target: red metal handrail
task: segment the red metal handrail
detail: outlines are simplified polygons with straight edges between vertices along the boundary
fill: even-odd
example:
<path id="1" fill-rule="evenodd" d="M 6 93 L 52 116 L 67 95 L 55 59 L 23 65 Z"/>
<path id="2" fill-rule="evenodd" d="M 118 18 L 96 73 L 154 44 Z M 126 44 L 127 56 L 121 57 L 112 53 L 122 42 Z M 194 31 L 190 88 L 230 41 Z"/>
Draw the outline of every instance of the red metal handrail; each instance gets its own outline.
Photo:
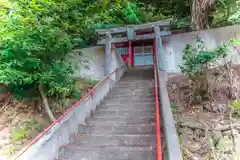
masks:
<path id="1" fill-rule="evenodd" d="M 155 105 L 156 113 L 156 143 L 157 147 L 156 149 L 157 153 L 156 157 L 157 155 L 157 160 L 162 160 L 162 156 L 161 139 L 161 131 L 160 122 L 159 105 L 159 99 L 158 82 L 158 78 L 156 62 L 157 61 L 156 58 L 156 40 L 154 40 L 154 69 L 154 83 L 155 97 L 156 107 Z"/>
<path id="2" fill-rule="evenodd" d="M 74 104 L 68 109 L 55 121 L 42 132 L 23 150 L 14 158 L 16 160 L 22 155 L 32 146 L 37 142 L 49 131 L 58 123 L 71 112 L 82 102 L 87 98 L 93 94 L 97 88 L 99 88 L 112 74 L 116 72 L 123 67 L 124 67 L 125 63 L 127 65 L 129 58 L 120 66 L 120 67 L 115 69 L 102 80 L 98 83 L 86 94 L 78 101 Z"/>

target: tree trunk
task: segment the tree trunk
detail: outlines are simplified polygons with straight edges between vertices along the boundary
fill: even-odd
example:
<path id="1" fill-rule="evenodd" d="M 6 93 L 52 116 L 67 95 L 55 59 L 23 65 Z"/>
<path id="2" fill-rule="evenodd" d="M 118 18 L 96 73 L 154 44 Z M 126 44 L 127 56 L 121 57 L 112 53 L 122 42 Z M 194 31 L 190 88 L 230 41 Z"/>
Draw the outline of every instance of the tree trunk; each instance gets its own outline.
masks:
<path id="1" fill-rule="evenodd" d="M 44 94 L 42 85 L 40 83 L 39 87 L 39 91 L 42 99 L 43 100 L 44 108 L 49 117 L 49 118 L 52 122 L 56 120 L 50 108 L 47 98 Z"/>
<path id="2" fill-rule="evenodd" d="M 191 9 L 191 26 L 193 30 L 199 30 L 207 28 L 209 28 L 209 23 L 208 18 L 211 11 L 212 7 L 215 2 L 215 0 L 192 0 Z"/>

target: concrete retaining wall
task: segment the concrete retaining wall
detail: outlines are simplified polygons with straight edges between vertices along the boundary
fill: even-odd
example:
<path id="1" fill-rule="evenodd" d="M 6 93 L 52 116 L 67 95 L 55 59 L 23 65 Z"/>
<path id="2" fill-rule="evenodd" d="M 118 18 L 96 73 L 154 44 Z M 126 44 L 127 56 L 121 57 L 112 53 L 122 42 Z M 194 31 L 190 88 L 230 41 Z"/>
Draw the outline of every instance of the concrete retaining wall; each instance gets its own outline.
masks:
<path id="1" fill-rule="evenodd" d="M 96 47 L 92 47 L 81 49 L 76 51 L 76 53 L 71 55 L 70 60 L 72 61 L 74 68 L 76 77 L 83 77 L 91 79 L 100 80 L 104 78 L 104 72 L 105 54 L 105 50 L 104 46 L 94 46 Z"/>
<path id="2" fill-rule="evenodd" d="M 71 56 L 70 60 L 72 61 L 74 68 L 76 77 L 83 77 L 91 79 L 100 80 L 102 80 L 104 77 L 105 54 L 105 47 L 103 46 L 94 46 L 96 47 L 91 47 L 82 49 L 75 51 L 76 53 Z M 116 48 L 112 48 L 111 53 L 111 71 L 120 66 L 123 62 L 122 57 L 121 59 L 120 55 L 116 54 Z"/>
<path id="3" fill-rule="evenodd" d="M 234 25 L 236 26 L 231 26 L 219 28 L 208 30 L 204 30 L 197 32 L 193 32 L 178 34 L 167 37 L 162 38 L 163 44 L 165 57 L 164 61 L 166 62 L 167 66 L 166 70 L 169 72 L 175 72 L 179 73 L 181 72 L 179 66 L 182 62 L 182 53 L 184 49 L 184 47 L 188 44 L 195 45 L 196 39 L 197 36 L 201 38 L 204 42 L 206 48 L 209 49 L 213 49 L 215 48 L 222 43 L 223 43 L 229 40 L 234 37 L 240 38 L 240 25 Z M 240 64 L 240 58 L 239 54 L 235 48 L 231 48 L 230 55 L 229 53 L 228 59 L 232 60 L 234 64 Z M 236 46 L 240 49 L 240 45 Z"/>

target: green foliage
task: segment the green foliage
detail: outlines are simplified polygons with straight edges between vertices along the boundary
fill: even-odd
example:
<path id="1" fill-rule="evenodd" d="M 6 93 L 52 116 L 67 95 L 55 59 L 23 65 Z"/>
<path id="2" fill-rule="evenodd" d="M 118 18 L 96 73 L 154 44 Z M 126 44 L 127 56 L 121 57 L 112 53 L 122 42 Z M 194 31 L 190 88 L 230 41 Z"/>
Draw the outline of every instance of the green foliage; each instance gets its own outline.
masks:
<path id="1" fill-rule="evenodd" d="M 236 101 L 235 99 L 232 103 L 231 107 L 232 113 L 237 115 L 240 116 L 240 101 L 238 98 Z"/>
<path id="2" fill-rule="evenodd" d="M 235 24 L 239 24 L 240 20 L 239 22 L 240 15 L 239 10 L 240 8 L 239 3 L 240 1 L 238 0 L 217 0 L 216 3 L 214 12 L 212 12 L 213 19 L 213 23 L 212 25 L 217 27 L 222 26 L 230 25 Z"/>
<path id="3" fill-rule="evenodd" d="M 160 0 L 162 1 L 156 0 L 136 0 L 141 6 L 141 7 L 145 8 L 145 11 L 148 12 L 150 11 L 148 10 L 152 10 L 155 14 L 160 13 L 167 17 L 174 17 L 176 16 L 180 18 L 186 17 L 190 15 L 190 5 L 188 0 Z"/>
<path id="4" fill-rule="evenodd" d="M 24 139 L 28 138 L 29 135 L 31 130 L 38 130 L 36 131 L 41 132 L 43 130 L 43 126 L 36 121 L 35 119 L 32 119 L 23 123 L 18 127 L 12 130 L 11 135 L 11 139 L 13 144 L 15 144 L 15 143 Z"/>
<path id="5" fill-rule="evenodd" d="M 35 128 L 38 132 L 42 132 L 43 130 L 43 126 L 41 124 L 37 124 L 36 123 Z"/>
<path id="6" fill-rule="evenodd" d="M 10 89 L 17 98 L 39 98 L 39 85 L 43 85 L 45 94 L 49 96 L 55 96 L 62 97 L 81 94 L 76 92 L 75 83 L 72 66 L 66 59 L 71 51 L 75 48 L 83 47 L 93 42 L 96 35 L 95 29 L 104 25 L 108 25 L 120 23 L 125 24 L 139 23 L 143 22 L 140 11 L 136 5 L 127 1 L 121 0 L 116 0 L 112 1 L 106 0 L 95 0 L 87 1 L 69 0 L 65 1 L 61 0 L 19 0 L 11 2 L 6 1 L 0 3 L 1 9 L 0 31 L 1 35 L 0 40 L 0 83 L 8 84 L 8 89 Z"/>
<path id="7" fill-rule="evenodd" d="M 144 22 L 144 19 L 141 17 L 143 17 L 140 10 L 137 6 L 136 4 L 128 2 L 126 8 L 123 9 L 123 13 L 126 20 L 130 23 L 135 24 L 139 24 Z"/>
<path id="8" fill-rule="evenodd" d="M 6 83 L 13 93 L 18 97 L 22 98 L 31 96 L 36 96 L 36 91 L 38 91 L 38 86 L 43 83 L 46 87 L 46 92 L 48 95 L 61 94 L 69 94 L 72 88 L 70 86 L 74 82 L 72 74 L 73 72 L 69 64 L 64 61 L 66 55 L 70 52 L 71 48 L 71 44 L 68 36 L 63 32 L 61 30 L 44 25 L 41 25 L 34 28 L 27 28 L 16 34 L 10 39 L 4 43 L 1 51 L 0 62 L 0 79 L 1 83 Z"/>
<path id="9" fill-rule="evenodd" d="M 213 51 L 209 51 L 204 48 L 204 44 L 202 40 L 199 38 L 198 37 L 196 42 L 197 44 L 196 48 L 195 48 L 191 45 L 188 44 L 184 49 L 183 54 L 183 63 L 180 67 L 181 71 L 185 74 L 190 77 L 197 75 L 195 74 L 201 74 L 202 72 L 206 72 L 203 70 L 206 69 L 217 60 L 220 58 L 224 58 L 227 54 L 227 45 L 225 44 L 218 47 L 214 50 Z"/>
<path id="10" fill-rule="evenodd" d="M 16 146 L 15 145 L 11 145 L 9 148 L 8 147 L 6 151 L 4 151 L 4 155 L 6 155 L 7 156 L 12 154 L 18 150 Z"/>
<path id="11" fill-rule="evenodd" d="M 159 14 L 163 15 L 166 18 L 172 18 L 173 20 L 174 27 L 179 27 L 180 29 L 183 25 L 184 28 L 186 25 L 190 25 L 191 20 L 190 19 L 192 13 L 192 9 L 191 6 L 193 6 L 194 1 L 186 0 L 160 0 L 162 1 L 156 0 L 136 0 L 136 1 L 142 9 L 143 8 L 144 12 L 148 14 L 148 13 L 153 11 L 154 15 Z M 210 26 L 212 27 L 227 26 L 225 25 L 239 24 L 240 20 L 240 5 L 239 7 L 240 1 L 238 0 L 215 0 L 213 5 L 211 6 L 209 14 L 207 18 Z M 151 21 L 151 17 L 147 20 Z M 205 5 L 208 2 L 206 1 Z"/>
<path id="12" fill-rule="evenodd" d="M 28 130 L 27 127 L 21 127 L 23 128 L 20 127 L 15 129 L 11 132 L 11 136 L 12 142 L 14 145 L 16 142 L 24 139 L 27 138 L 28 134 Z"/>
<path id="13" fill-rule="evenodd" d="M 216 48 L 215 50 L 211 51 L 205 49 L 203 41 L 199 38 L 197 38 L 196 44 L 196 48 L 195 48 L 191 45 L 187 44 L 183 52 L 183 63 L 180 67 L 181 71 L 187 76 L 190 78 L 194 85 L 193 89 L 193 93 L 191 101 L 191 103 L 196 104 L 203 102 L 201 101 L 206 101 L 211 100 L 211 94 L 210 96 L 209 86 L 207 78 L 207 72 L 210 67 L 215 65 L 214 63 L 221 58 L 224 58 L 227 54 L 227 48 L 228 44 L 224 44 Z"/>
<path id="14" fill-rule="evenodd" d="M 176 111 L 178 108 L 178 104 L 176 103 L 171 102 L 171 104 L 170 104 L 173 111 Z"/>
<path id="15" fill-rule="evenodd" d="M 190 17 L 178 18 L 180 17 L 173 17 L 173 19 L 171 23 L 172 23 L 171 29 L 172 27 L 172 29 L 179 28 L 184 28 L 190 26 Z"/>

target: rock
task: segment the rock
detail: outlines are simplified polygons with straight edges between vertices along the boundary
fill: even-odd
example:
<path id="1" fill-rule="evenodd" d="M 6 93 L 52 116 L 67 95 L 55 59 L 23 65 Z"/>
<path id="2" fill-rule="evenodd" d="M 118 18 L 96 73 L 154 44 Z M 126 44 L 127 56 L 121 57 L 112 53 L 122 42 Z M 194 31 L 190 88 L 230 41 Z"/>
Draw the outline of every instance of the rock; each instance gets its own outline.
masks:
<path id="1" fill-rule="evenodd" d="M 189 87 L 190 89 L 189 84 L 184 83 L 180 83 L 180 89 L 189 89 Z"/>
<path id="2" fill-rule="evenodd" d="M 213 139 L 218 140 L 222 138 L 222 132 L 220 131 L 215 131 L 213 134 Z"/>
<path id="3" fill-rule="evenodd" d="M 226 123 L 226 121 L 222 120 L 218 123 L 221 125 L 227 124 Z"/>
<path id="4" fill-rule="evenodd" d="M 240 126 L 236 126 L 235 129 L 238 130 L 239 134 L 240 132 Z"/>
<path id="5" fill-rule="evenodd" d="M 224 113 L 226 113 L 228 110 L 228 108 L 226 104 L 217 104 L 218 111 Z"/>
<path id="6" fill-rule="evenodd" d="M 193 133 L 194 133 L 192 129 L 185 127 L 180 127 L 179 129 L 179 133 L 184 134 L 193 135 Z"/>
<path id="7" fill-rule="evenodd" d="M 196 142 L 201 142 L 201 140 L 199 136 L 194 136 L 193 140 Z"/>
<path id="8" fill-rule="evenodd" d="M 218 160 L 233 160 L 234 159 L 232 155 L 230 154 L 222 153 L 219 155 L 220 159 Z"/>
<path id="9" fill-rule="evenodd" d="M 207 111 L 212 111 L 212 106 L 208 103 L 204 104 L 203 105 L 203 109 Z"/>
<path id="10" fill-rule="evenodd" d="M 9 119 L 8 115 L 4 114 L 3 113 L 0 117 L 2 117 L 0 119 L 0 123 L 1 125 L 5 125 L 9 120 Z"/>
<path id="11" fill-rule="evenodd" d="M 180 139 L 182 143 L 183 142 L 193 141 L 194 136 L 192 135 L 182 134 L 184 135 L 180 135 Z"/>
<path id="12" fill-rule="evenodd" d="M 208 142 L 205 142 L 202 146 L 201 144 L 201 148 L 196 152 L 199 153 L 200 155 L 204 155 L 209 153 L 210 151 L 211 150 L 209 145 Z"/>
<path id="13" fill-rule="evenodd" d="M 213 103 L 211 104 L 212 112 L 217 113 L 226 113 L 228 110 L 228 108 L 226 104 L 217 104 Z"/>
<path id="14" fill-rule="evenodd" d="M 231 129 L 230 125 L 226 123 L 222 123 L 222 124 L 219 123 L 215 128 L 216 131 L 226 131 Z"/>
<path id="15" fill-rule="evenodd" d="M 175 90 L 178 88 L 176 84 L 174 84 L 176 83 L 172 84 L 172 89 Z"/>
<path id="16" fill-rule="evenodd" d="M 212 111 L 212 112 L 217 113 L 219 111 L 218 108 L 217 104 L 213 103 L 212 105 L 211 103 Z"/>
<path id="17" fill-rule="evenodd" d="M 194 130 L 197 129 L 205 130 L 203 125 L 201 123 L 194 121 L 182 121 L 184 122 L 180 122 L 180 126 L 189 128 Z"/>
<path id="18" fill-rule="evenodd" d="M 223 136 L 231 136 L 232 132 L 231 134 L 231 130 L 226 130 L 228 131 L 224 131 L 222 132 Z"/>
<path id="19" fill-rule="evenodd" d="M 205 136 L 205 132 L 204 131 L 200 129 L 196 129 L 194 132 L 195 135 L 200 137 L 204 137 Z"/>
<path id="20" fill-rule="evenodd" d="M 199 151 L 197 150 L 201 149 L 201 145 L 202 144 L 191 141 L 184 141 L 183 140 L 182 145 L 186 148 L 191 152 L 194 152 L 192 153 Z"/>

